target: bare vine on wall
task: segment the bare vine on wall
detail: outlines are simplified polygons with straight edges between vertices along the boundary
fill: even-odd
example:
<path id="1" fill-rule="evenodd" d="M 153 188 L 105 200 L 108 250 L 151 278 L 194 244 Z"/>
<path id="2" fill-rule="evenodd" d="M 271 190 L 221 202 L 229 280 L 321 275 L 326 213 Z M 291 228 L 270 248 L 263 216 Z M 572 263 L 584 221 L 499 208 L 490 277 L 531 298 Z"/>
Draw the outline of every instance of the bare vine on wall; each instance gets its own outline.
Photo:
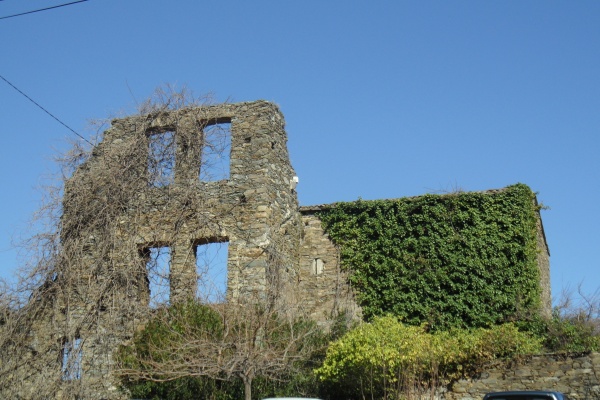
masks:
<path id="1" fill-rule="evenodd" d="M 226 243 L 227 238 L 222 235 L 222 220 L 234 218 L 232 209 L 243 206 L 243 202 L 233 197 L 217 207 L 213 207 L 222 184 L 218 183 L 229 173 L 230 122 L 205 115 L 206 106 L 212 103 L 212 97 L 194 97 L 191 92 L 167 87 L 158 90 L 151 98 L 140 105 L 138 117 L 115 120 L 111 123 L 137 136 L 134 141 L 110 136 L 110 128 L 90 140 L 95 146 L 90 148 L 79 142 L 60 158 L 61 174 L 58 186 L 48 188 L 46 202 L 41 208 L 37 225 L 43 228 L 25 243 L 30 251 L 18 284 L 4 287 L 0 295 L 0 395 L 6 398 L 59 397 L 70 398 L 91 396 L 85 380 L 93 374 L 102 375 L 117 370 L 116 360 L 108 355 L 121 344 L 131 340 L 153 311 L 166 307 L 178 299 L 200 301 L 224 315 L 234 315 L 233 304 L 228 309 L 225 303 L 225 284 L 210 273 L 213 258 L 202 264 L 203 272 L 195 265 L 205 245 Z M 284 347 L 268 360 L 284 368 L 294 358 L 292 348 Z M 255 296 L 255 305 L 247 304 L 248 314 L 262 308 L 272 317 L 276 310 L 264 301 L 273 297 Z M 279 262 L 284 256 L 272 242 L 262 250 L 271 262 Z M 178 276 L 199 279 L 196 286 L 174 282 L 171 268 L 189 268 L 178 272 Z M 258 318 L 253 332 L 267 332 L 273 318 Z M 233 223 L 236 237 L 245 238 L 248 234 L 242 224 Z M 98 381 L 107 389 L 119 384 L 112 376 Z M 250 314 L 240 317 L 236 308 L 237 317 L 227 317 L 235 321 L 249 320 Z M 187 223 L 191 217 L 198 221 L 193 233 Z M 138 231 L 141 221 L 152 228 L 142 233 Z M 293 315 L 289 309 L 285 321 L 295 320 L 301 313 Z M 207 194 L 207 182 L 215 182 Z M 198 214 L 204 207 L 213 211 Z M 178 210 L 175 216 L 168 210 Z"/>

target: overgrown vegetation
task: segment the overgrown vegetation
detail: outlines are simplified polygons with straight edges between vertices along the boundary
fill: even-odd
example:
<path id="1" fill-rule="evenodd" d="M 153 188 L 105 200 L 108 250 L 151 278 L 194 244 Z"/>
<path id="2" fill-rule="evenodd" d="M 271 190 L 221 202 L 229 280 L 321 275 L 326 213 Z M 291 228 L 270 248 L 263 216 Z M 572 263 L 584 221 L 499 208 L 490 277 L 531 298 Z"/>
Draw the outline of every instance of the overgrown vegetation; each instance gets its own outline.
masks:
<path id="1" fill-rule="evenodd" d="M 585 296 L 579 293 L 582 303 L 574 305 L 571 297 L 561 300 L 550 319 L 539 316 L 540 290 L 537 262 L 536 223 L 538 209 L 533 193 L 526 185 L 518 184 L 499 191 L 476 193 L 457 193 L 391 200 L 361 201 L 337 204 L 320 212 L 324 228 L 340 249 L 342 265 L 350 271 L 350 280 L 358 295 L 367 322 L 329 346 L 325 363 L 315 371 L 331 391 L 347 398 L 418 398 L 429 393 L 432 399 L 436 388 L 457 378 L 474 373 L 485 363 L 497 358 L 510 359 L 542 352 L 583 353 L 600 349 L 599 308 L 598 296 Z"/>
<path id="2" fill-rule="evenodd" d="M 577 354 L 600 350 L 600 294 L 598 290 L 593 294 L 585 293 L 580 286 L 575 293 L 566 290 L 561 296 L 553 310 L 552 317 L 548 319 L 537 316 L 528 320 L 518 321 L 520 328 L 536 335 L 541 338 L 545 351 L 552 353 Z"/>
<path id="3" fill-rule="evenodd" d="M 493 193 L 457 193 L 445 195 L 432 195 L 394 200 L 360 201 L 338 204 L 320 213 L 325 230 L 340 248 L 342 265 L 351 272 L 351 283 L 357 291 L 366 320 L 390 313 L 413 325 L 428 324 L 430 329 L 439 330 L 455 327 L 485 327 L 512 320 L 517 313 L 525 314 L 539 306 L 539 274 L 536 262 L 536 208 L 532 191 L 526 185 L 518 184 Z"/>
<path id="4" fill-rule="evenodd" d="M 192 301 L 185 304 L 177 304 L 168 308 L 159 309 L 143 330 L 137 333 L 132 344 L 120 348 L 118 356 L 125 385 L 133 395 L 146 398 L 196 398 L 201 393 L 203 398 L 222 399 L 257 398 L 256 394 L 265 395 L 290 391 L 294 394 L 315 391 L 308 384 L 310 379 L 301 379 L 301 373 L 310 376 L 311 363 L 325 345 L 325 337 L 312 321 L 297 319 L 292 320 L 272 309 L 264 308 L 264 303 L 246 304 L 203 304 Z"/>
<path id="5" fill-rule="evenodd" d="M 371 322 L 364 323 L 330 345 L 322 366 L 315 370 L 326 390 L 322 393 L 335 393 L 331 398 L 358 399 L 368 398 L 395 399 L 411 399 L 436 398 L 436 390 L 461 377 L 476 376 L 489 361 L 500 360 L 511 363 L 528 356 L 543 353 L 578 355 L 600 350 L 600 297 L 597 292 L 591 295 L 585 294 L 579 289 L 577 294 L 566 293 L 554 309 L 552 318 L 537 317 L 485 328 L 429 330 L 427 324 L 416 326 L 402 323 L 400 319 L 390 315 L 373 318 Z"/>

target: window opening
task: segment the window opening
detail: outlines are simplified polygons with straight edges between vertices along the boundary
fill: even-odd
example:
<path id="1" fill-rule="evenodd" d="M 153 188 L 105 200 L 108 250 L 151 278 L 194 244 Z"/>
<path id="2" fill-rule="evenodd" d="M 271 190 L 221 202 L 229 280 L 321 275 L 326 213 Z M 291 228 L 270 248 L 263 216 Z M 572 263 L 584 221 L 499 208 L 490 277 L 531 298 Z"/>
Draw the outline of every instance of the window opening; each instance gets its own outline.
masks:
<path id="1" fill-rule="evenodd" d="M 207 123 L 203 130 L 203 143 L 199 176 L 201 181 L 208 182 L 229 179 L 230 173 L 231 132 L 231 119 L 217 119 Z"/>
<path id="2" fill-rule="evenodd" d="M 62 373 L 62 380 L 66 381 L 77 380 L 81 379 L 82 371 L 82 342 L 81 338 L 76 338 L 73 340 L 63 340 L 62 357 L 62 365 L 61 369 Z"/>
<path id="3" fill-rule="evenodd" d="M 315 275 L 319 275 L 323 273 L 324 265 L 323 260 L 319 258 L 315 258 L 312 262 L 312 273 Z"/>
<path id="4" fill-rule="evenodd" d="M 149 144 L 148 153 L 148 168 L 149 182 L 150 186 L 159 187 L 169 186 L 174 181 L 175 169 L 175 158 L 176 148 L 174 131 L 163 131 L 165 132 L 151 133 L 148 137 Z"/>
<path id="5" fill-rule="evenodd" d="M 170 276 L 171 248 L 164 246 L 162 247 L 153 247 L 145 250 L 147 278 L 149 295 L 149 307 L 156 308 L 161 305 L 169 303 L 170 293 Z"/>
<path id="6" fill-rule="evenodd" d="M 197 296 L 200 301 L 210 303 L 218 303 L 225 302 L 227 287 L 228 241 L 216 239 L 212 241 L 206 240 L 199 241 L 196 245 L 195 254 L 196 252 L 197 288 Z"/>

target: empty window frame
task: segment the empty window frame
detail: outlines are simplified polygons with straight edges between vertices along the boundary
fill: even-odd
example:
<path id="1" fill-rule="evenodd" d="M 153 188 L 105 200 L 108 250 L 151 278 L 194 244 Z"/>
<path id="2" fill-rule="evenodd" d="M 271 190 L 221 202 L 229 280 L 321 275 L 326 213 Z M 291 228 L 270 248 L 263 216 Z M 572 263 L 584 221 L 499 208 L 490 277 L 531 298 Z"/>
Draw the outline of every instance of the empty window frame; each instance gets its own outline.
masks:
<path id="1" fill-rule="evenodd" d="M 82 371 L 82 340 L 78 337 L 72 340 L 64 339 L 62 345 L 61 363 L 62 381 L 68 381 L 77 380 L 81 379 Z"/>
<path id="2" fill-rule="evenodd" d="M 162 187 L 170 185 L 174 182 L 175 172 L 175 157 L 176 151 L 175 130 L 166 130 L 168 131 L 153 132 L 148 134 L 148 181 L 150 186 L 157 187 Z"/>
<path id="3" fill-rule="evenodd" d="M 219 238 L 217 239 L 207 239 L 197 241 L 195 246 L 197 279 L 197 297 L 200 301 L 208 303 L 220 303 L 225 301 L 227 289 L 228 243 L 226 239 Z"/>
<path id="4" fill-rule="evenodd" d="M 208 182 L 229 179 L 230 173 L 231 134 L 231 118 L 218 118 L 207 122 L 203 129 L 202 144 L 201 163 L 199 173 L 200 181 Z"/>
<path id="5" fill-rule="evenodd" d="M 169 303 L 170 297 L 170 276 L 171 254 L 171 249 L 166 246 L 156 246 L 143 249 L 143 254 L 146 264 L 147 281 L 149 294 L 149 307 L 156 308 L 161 305 Z"/>
<path id="6" fill-rule="evenodd" d="M 320 275 L 322 274 L 324 269 L 324 265 L 323 260 L 319 258 L 315 258 L 312 262 L 312 274 L 315 275 Z"/>

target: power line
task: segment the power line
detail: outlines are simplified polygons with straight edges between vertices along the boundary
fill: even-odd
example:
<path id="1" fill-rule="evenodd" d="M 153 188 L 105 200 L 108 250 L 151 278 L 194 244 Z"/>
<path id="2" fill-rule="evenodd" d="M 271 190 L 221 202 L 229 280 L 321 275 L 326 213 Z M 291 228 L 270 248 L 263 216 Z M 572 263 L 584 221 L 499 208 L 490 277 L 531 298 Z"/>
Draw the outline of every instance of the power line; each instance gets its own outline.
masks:
<path id="1" fill-rule="evenodd" d="M 21 13 L 2 17 L 0 17 L 0 20 L 15 17 L 34 13 L 48 10 L 62 7 L 71 5 L 88 1 L 89 0 L 79 0 L 72 2 L 58 5 L 50 7 L 34 10 Z"/>
<path id="2" fill-rule="evenodd" d="M 89 144 L 93 145 L 92 143 L 63 122 L 47 110 L 31 98 L 19 89 L 0 74 L 0 79 L 4 80 L 8 84 L 26 98 L 54 119 L 73 133 L 82 139 Z M 88 0 L 83 0 L 86 1 Z"/>

